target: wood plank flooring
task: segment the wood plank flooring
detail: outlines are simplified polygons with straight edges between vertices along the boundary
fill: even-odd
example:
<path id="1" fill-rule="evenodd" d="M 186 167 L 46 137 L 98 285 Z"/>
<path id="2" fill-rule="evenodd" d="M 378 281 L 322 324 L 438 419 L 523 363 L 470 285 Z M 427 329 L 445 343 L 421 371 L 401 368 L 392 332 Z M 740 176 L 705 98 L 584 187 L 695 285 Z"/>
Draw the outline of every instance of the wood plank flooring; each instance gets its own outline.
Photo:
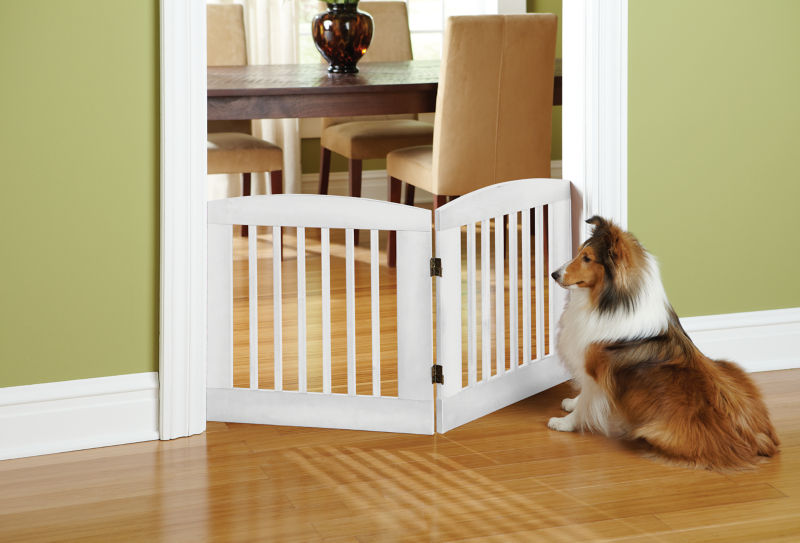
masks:
<path id="1" fill-rule="evenodd" d="M 302 428 L 210 423 L 206 434 L 165 442 L 150 442 L 0 462 L 0 542 L 59 541 L 102 542 L 119 541 L 308 541 L 353 542 L 396 541 L 652 541 L 675 542 L 697 541 L 794 542 L 800 539 L 800 369 L 752 375 L 763 391 L 782 443 L 782 452 L 753 471 L 724 474 L 668 466 L 642 457 L 636 450 L 600 436 L 550 432 L 545 425 L 548 418 L 559 413 L 559 401 L 570 392 L 566 383 L 440 436 L 420 436 Z"/>

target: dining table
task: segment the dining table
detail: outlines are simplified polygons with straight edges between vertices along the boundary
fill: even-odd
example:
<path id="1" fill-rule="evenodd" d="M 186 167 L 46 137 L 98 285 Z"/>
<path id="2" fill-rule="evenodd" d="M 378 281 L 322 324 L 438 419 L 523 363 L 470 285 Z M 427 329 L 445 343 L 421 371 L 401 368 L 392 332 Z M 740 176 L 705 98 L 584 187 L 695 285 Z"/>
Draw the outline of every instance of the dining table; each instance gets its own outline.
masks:
<path id="1" fill-rule="evenodd" d="M 372 62 L 359 65 L 359 72 L 352 74 L 330 74 L 323 63 L 232 66 L 208 66 L 207 71 L 207 119 L 212 120 L 230 120 L 298 118 L 434 112 L 435 108 L 440 64 L 439 60 L 414 60 L 399 62 Z M 556 59 L 554 74 L 553 105 L 561 105 L 561 61 Z"/>

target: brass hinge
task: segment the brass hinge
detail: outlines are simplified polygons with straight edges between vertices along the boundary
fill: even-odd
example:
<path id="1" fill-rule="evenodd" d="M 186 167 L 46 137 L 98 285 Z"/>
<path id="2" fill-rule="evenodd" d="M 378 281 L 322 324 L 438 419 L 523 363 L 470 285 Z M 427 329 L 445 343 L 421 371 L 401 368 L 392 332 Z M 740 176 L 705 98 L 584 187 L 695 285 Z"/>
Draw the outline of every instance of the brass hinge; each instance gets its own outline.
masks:
<path id="1" fill-rule="evenodd" d="M 441 258 L 430 258 L 430 276 L 432 277 L 436 276 L 441 277 L 442 275 L 442 265 Z"/>
<path id="2" fill-rule="evenodd" d="M 442 366 L 437 364 L 432 366 L 431 375 L 433 384 L 444 384 L 443 370 Z"/>

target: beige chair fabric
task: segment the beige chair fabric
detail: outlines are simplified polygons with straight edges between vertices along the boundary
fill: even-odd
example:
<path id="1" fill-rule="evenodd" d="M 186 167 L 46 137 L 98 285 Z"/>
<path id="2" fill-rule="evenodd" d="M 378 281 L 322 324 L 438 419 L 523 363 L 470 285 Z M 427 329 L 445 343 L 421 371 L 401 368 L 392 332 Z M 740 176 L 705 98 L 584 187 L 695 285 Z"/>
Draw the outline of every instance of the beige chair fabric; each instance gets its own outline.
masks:
<path id="1" fill-rule="evenodd" d="M 282 179 L 283 159 L 282 150 L 277 146 L 269 142 L 251 135 L 251 121 L 209 121 L 208 125 L 207 148 L 208 174 L 244 174 L 243 194 L 250 195 L 250 172 L 269 172 L 273 192 L 282 192 Z M 207 4 L 207 58 L 209 66 L 247 65 L 247 57 L 243 7 L 237 4 L 223 5 Z"/>
<path id="2" fill-rule="evenodd" d="M 439 195 L 457 196 L 503 181 L 550 176 L 551 124 L 557 16 L 549 14 L 470 16 L 452 17 L 447 21 L 435 116 L 433 145 L 391 151 L 387 157 L 387 170 L 390 177 Z"/>
<path id="3" fill-rule="evenodd" d="M 350 173 L 351 195 L 359 197 L 361 182 L 361 164 L 352 162 L 373 158 L 384 158 L 389 151 L 404 147 L 431 144 L 433 136 L 433 125 L 419 121 L 416 114 L 326 118 L 322 119 L 320 193 L 326 193 L 330 150 L 350 159 Z M 412 53 L 406 2 L 359 2 L 359 10 L 369 13 L 373 17 L 374 27 L 373 39 L 360 65 L 372 62 L 405 61 L 412 59 Z"/>

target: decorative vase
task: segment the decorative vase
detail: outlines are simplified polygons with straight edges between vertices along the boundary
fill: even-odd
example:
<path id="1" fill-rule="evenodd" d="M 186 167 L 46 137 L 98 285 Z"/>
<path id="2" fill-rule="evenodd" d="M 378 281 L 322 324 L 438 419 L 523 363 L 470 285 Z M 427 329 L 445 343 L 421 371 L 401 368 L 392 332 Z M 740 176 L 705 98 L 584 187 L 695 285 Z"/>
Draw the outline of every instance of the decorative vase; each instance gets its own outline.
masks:
<path id="1" fill-rule="evenodd" d="M 373 36 L 373 19 L 368 13 L 358 11 L 357 2 L 345 3 L 333 3 L 327 2 L 328 11 L 315 16 L 312 22 L 312 35 L 317 49 L 329 64 L 328 72 L 333 73 L 358 73 L 356 64 L 366 52 Z"/>

